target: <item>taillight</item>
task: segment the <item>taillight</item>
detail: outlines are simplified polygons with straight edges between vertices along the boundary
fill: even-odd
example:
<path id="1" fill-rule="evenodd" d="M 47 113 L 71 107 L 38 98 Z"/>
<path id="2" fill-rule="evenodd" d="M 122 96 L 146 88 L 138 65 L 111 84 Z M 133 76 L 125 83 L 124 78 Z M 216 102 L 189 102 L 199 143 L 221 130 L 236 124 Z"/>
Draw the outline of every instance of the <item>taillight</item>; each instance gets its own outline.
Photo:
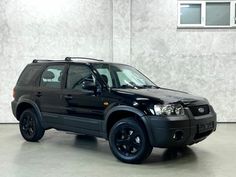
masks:
<path id="1" fill-rule="evenodd" d="M 13 97 L 14 99 L 16 95 L 15 88 L 13 90 Z"/>

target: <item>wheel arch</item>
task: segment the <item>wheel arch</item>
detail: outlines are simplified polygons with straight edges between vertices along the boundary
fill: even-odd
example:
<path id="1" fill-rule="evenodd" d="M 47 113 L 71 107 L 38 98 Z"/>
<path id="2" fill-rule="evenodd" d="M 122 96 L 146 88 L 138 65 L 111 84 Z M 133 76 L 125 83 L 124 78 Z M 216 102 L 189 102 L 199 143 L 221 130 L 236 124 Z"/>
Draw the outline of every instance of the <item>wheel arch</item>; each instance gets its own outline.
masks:
<path id="1" fill-rule="evenodd" d="M 109 135 L 109 133 L 113 125 L 118 121 L 124 118 L 131 117 L 131 116 L 136 118 L 139 122 L 143 124 L 145 128 L 149 138 L 150 142 L 152 141 L 152 136 L 148 120 L 143 112 L 136 108 L 130 106 L 126 106 L 120 105 L 114 107 L 106 113 L 105 120 L 104 128 L 105 138 L 108 139 Z"/>
<path id="2" fill-rule="evenodd" d="M 36 103 L 35 103 L 31 100 L 22 98 L 22 99 L 19 100 L 19 102 L 16 107 L 16 117 L 18 121 L 20 119 L 20 115 L 21 115 L 23 111 L 29 108 L 33 108 L 37 115 L 41 124 L 42 120 L 42 116 L 39 108 Z"/>

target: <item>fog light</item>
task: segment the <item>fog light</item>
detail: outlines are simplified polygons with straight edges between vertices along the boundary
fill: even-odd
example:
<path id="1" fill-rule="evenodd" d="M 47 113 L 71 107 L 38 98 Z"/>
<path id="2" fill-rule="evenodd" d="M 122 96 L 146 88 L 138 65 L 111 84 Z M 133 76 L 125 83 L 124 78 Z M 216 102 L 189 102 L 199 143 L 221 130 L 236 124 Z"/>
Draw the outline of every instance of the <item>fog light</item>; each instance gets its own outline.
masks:
<path id="1" fill-rule="evenodd" d="M 181 140 L 182 138 L 183 140 L 183 131 L 180 130 L 176 131 L 173 135 L 173 139 L 177 141 Z"/>

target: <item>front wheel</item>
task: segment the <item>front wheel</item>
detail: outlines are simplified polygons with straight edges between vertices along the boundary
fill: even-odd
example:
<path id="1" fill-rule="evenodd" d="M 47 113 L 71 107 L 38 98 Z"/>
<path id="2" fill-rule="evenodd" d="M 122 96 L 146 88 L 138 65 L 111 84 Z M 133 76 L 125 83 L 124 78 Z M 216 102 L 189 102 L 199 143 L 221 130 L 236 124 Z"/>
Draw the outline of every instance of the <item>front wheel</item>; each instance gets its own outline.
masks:
<path id="1" fill-rule="evenodd" d="M 37 115 L 33 109 L 27 109 L 21 114 L 20 119 L 20 121 L 19 126 L 21 134 L 25 140 L 33 142 L 35 142 L 39 140 L 43 137 L 45 131 L 41 125 L 38 119 Z"/>
<path id="2" fill-rule="evenodd" d="M 110 148 L 112 152 L 116 158 L 123 162 L 130 163 L 140 163 L 148 157 L 151 153 L 153 148 L 150 144 L 147 134 L 143 125 L 132 118 L 125 118 L 115 123 L 113 127 L 111 129 L 109 136 L 109 142 Z"/>

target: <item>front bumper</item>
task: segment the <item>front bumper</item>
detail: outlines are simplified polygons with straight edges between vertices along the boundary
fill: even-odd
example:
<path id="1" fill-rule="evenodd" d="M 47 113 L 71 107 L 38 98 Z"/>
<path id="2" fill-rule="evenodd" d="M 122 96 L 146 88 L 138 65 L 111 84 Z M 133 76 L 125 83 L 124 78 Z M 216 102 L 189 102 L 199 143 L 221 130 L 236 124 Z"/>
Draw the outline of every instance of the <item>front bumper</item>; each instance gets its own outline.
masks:
<path id="1" fill-rule="evenodd" d="M 210 105 L 210 113 L 206 115 L 194 117 L 189 109 L 190 108 L 185 108 L 185 115 L 180 117 L 175 116 L 163 117 L 151 116 L 147 116 L 146 119 L 149 125 L 148 127 L 150 128 L 148 132 L 150 141 L 153 147 L 158 147 L 165 148 L 172 147 L 176 147 L 189 145 L 200 142 L 204 139 L 214 131 L 216 130 L 216 114 Z"/>

